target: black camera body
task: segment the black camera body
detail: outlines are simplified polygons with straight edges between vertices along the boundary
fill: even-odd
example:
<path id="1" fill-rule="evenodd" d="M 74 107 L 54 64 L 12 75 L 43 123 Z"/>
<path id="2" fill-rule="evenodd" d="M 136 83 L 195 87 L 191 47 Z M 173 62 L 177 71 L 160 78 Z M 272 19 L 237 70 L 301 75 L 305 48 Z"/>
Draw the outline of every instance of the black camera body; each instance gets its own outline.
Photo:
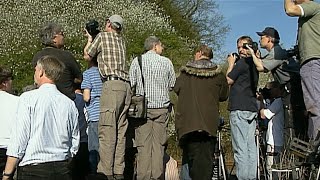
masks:
<path id="1" fill-rule="evenodd" d="M 286 49 L 287 55 L 289 58 L 294 57 L 298 58 L 299 56 L 299 52 L 298 45 L 296 45 L 292 48 L 287 50 Z"/>
<path id="2" fill-rule="evenodd" d="M 259 92 L 263 97 L 263 99 L 270 99 L 271 97 L 271 93 L 270 89 L 266 88 L 261 88 L 260 87 Z"/>
<path id="3" fill-rule="evenodd" d="M 100 31 L 99 28 L 99 23 L 95 20 L 91 20 L 86 23 L 86 27 L 85 27 L 88 32 L 93 38 L 93 40 Z"/>
<path id="4" fill-rule="evenodd" d="M 247 46 L 247 45 L 252 48 L 255 53 L 258 51 L 258 43 L 256 42 L 252 42 L 252 44 L 247 43 L 243 43 L 243 47 L 244 49 L 248 49 Z"/>
<path id="5" fill-rule="evenodd" d="M 234 51 L 231 55 L 235 57 L 236 61 L 237 60 L 240 58 L 239 54 L 238 54 L 235 52 Z M 230 54 L 229 53 L 228 58 L 230 55 Z"/>

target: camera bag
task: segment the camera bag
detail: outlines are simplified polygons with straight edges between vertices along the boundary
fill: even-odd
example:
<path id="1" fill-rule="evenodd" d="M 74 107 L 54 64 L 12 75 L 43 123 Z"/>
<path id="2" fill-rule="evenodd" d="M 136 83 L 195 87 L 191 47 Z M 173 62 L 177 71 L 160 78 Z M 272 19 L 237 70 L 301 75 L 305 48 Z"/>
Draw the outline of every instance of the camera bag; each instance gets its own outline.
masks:
<path id="1" fill-rule="evenodd" d="M 133 88 L 133 94 L 131 98 L 131 101 L 127 115 L 128 118 L 139 119 L 145 119 L 147 116 L 147 102 L 145 96 L 144 81 L 144 79 L 142 71 L 142 58 L 140 54 L 138 57 L 138 61 L 141 74 L 142 84 L 144 92 L 144 94 L 142 95 L 140 95 L 136 94 L 136 84 Z"/>

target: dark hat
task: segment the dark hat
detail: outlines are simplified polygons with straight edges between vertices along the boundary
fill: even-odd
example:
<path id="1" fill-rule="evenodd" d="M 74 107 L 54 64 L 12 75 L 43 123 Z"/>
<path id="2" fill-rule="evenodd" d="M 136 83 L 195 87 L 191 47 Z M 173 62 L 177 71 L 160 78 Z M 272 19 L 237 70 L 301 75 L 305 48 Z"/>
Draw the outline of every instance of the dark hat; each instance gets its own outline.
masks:
<path id="1" fill-rule="evenodd" d="M 264 36 L 264 35 L 272 37 L 276 39 L 280 40 L 280 38 L 279 34 L 277 30 L 271 27 L 266 27 L 262 32 L 258 32 L 256 33 L 260 36 Z"/>

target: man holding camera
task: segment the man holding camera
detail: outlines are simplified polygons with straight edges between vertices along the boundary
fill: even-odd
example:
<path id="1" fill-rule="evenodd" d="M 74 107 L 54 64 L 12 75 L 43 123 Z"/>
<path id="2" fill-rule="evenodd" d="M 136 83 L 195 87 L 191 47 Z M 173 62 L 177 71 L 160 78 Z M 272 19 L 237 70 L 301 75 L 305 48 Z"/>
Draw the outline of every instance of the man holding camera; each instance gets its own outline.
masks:
<path id="1" fill-rule="evenodd" d="M 271 27 L 267 27 L 261 32 L 256 32 L 260 37 L 260 47 L 267 50 L 268 54 L 262 57 L 259 57 L 255 55 L 253 57 L 254 62 L 259 72 L 271 72 L 274 80 L 280 84 L 284 86 L 285 91 L 282 95 L 282 98 L 285 109 L 285 119 L 286 125 L 288 132 L 285 134 L 290 135 L 293 127 L 295 127 L 294 129 L 296 136 L 303 137 L 305 136 L 306 128 L 306 123 L 300 120 L 305 119 L 304 112 L 304 106 L 300 82 L 300 78 L 296 71 L 294 73 L 294 69 L 290 69 L 288 64 L 292 64 L 291 58 L 285 49 L 284 49 L 279 45 L 280 39 L 279 33 L 275 28 Z M 294 96 L 295 98 L 291 100 L 291 96 Z M 253 50 L 249 50 L 253 53 L 254 54 Z"/>
<path id="2" fill-rule="evenodd" d="M 298 44 L 300 59 L 301 69 L 300 67 L 301 82 L 302 86 L 305 105 L 309 116 L 308 135 L 310 139 L 315 139 L 320 125 L 320 81 L 318 81 L 319 76 L 320 72 L 320 5 L 312 0 L 284 0 L 284 7 L 287 15 L 290 16 L 299 17 L 298 24 Z"/>
<path id="3" fill-rule="evenodd" d="M 240 56 L 238 60 L 234 55 L 229 55 L 227 60 L 229 65 L 226 75 L 227 75 L 227 81 L 230 86 L 229 103 L 231 133 L 235 164 L 237 168 L 236 173 L 238 180 L 251 180 L 256 179 L 257 167 L 257 149 L 255 143 L 255 134 L 257 113 L 258 109 L 256 97 L 256 92 L 259 76 L 259 74 L 255 66 L 248 46 L 252 46 L 253 42 L 251 38 L 247 36 L 242 36 L 237 41 L 238 52 Z"/>
<path id="4" fill-rule="evenodd" d="M 282 64 L 283 64 L 283 60 L 287 60 L 287 55 L 286 50 L 282 48 L 279 44 L 280 40 L 280 37 L 278 31 L 274 28 L 270 27 L 266 27 L 262 32 L 257 32 L 257 33 L 260 37 L 260 47 L 267 50 L 268 54 L 263 57 L 258 57 L 255 55 L 253 55 L 253 59 L 258 71 L 261 72 L 266 72 L 270 71 L 272 74 L 274 79 L 281 84 L 285 84 L 290 81 L 290 76 L 288 72 L 284 70 Z M 255 54 L 252 49 L 252 54 Z M 249 49 L 251 49 L 250 46 Z"/>
<path id="5" fill-rule="evenodd" d="M 100 98 L 100 116 L 98 128 L 99 134 L 99 150 L 100 160 L 97 172 L 101 173 L 109 179 L 123 179 L 125 147 L 125 134 L 128 126 L 128 122 L 126 118 L 127 111 L 129 107 L 131 99 L 131 91 L 129 82 L 128 73 L 126 70 L 126 49 L 125 42 L 121 34 L 123 27 L 123 20 L 121 16 L 117 15 L 111 15 L 106 21 L 105 31 L 98 34 L 93 41 L 91 34 L 87 33 L 88 41 L 86 46 L 84 49 L 84 58 L 90 60 L 97 55 L 98 67 L 103 83 L 102 92 Z"/>

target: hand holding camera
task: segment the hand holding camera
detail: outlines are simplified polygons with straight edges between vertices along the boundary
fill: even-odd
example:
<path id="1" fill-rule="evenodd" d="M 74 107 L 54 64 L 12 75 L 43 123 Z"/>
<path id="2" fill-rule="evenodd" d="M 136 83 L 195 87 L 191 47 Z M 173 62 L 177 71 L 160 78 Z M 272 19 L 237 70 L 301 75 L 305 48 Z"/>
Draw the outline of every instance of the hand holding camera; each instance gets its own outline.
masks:
<path id="1" fill-rule="evenodd" d="M 99 23 L 95 20 L 91 20 L 87 22 L 85 27 L 84 30 L 85 36 L 88 37 L 88 41 L 90 38 L 91 40 L 92 41 L 100 31 L 99 28 Z"/>
<path id="2" fill-rule="evenodd" d="M 227 60 L 229 64 L 229 65 L 233 65 L 239 58 L 239 55 L 236 53 L 232 53 L 227 56 Z"/>

